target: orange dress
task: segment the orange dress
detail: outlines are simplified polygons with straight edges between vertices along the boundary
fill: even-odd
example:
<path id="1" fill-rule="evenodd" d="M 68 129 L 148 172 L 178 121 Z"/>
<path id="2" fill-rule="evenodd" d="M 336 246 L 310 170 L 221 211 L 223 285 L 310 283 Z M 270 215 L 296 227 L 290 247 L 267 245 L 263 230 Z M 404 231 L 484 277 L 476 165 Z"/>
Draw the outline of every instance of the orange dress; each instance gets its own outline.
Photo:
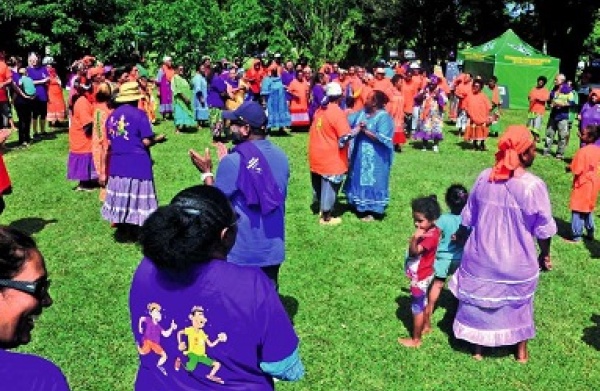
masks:
<path id="1" fill-rule="evenodd" d="M 308 126 L 310 124 L 310 120 L 308 112 L 308 106 L 309 86 L 306 82 L 301 82 L 295 79 L 288 85 L 288 91 L 292 96 L 289 106 L 292 121 L 291 126 L 294 127 Z"/>
<path id="2" fill-rule="evenodd" d="M 107 154 L 109 146 L 105 125 L 108 118 L 112 111 L 105 102 L 94 104 L 94 111 L 93 116 L 94 120 L 93 124 L 92 143 L 92 150 L 94 165 L 99 178 L 104 178 L 105 180 L 108 176 L 108 165 Z M 104 201 L 106 194 L 105 188 L 103 187 L 100 192 L 99 197 L 101 201 Z"/>
<path id="3" fill-rule="evenodd" d="M 62 121 L 66 120 L 66 107 L 61 80 L 60 80 L 58 76 L 55 76 L 50 78 L 48 85 L 47 121 L 51 122 Z"/>
<path id="4" fill-rule="evenodd" d="M 393 89 L 391 98 L 386 106 L 386 110 L 394 120 L 394 128 L 393 145 L 402 145 L 406 143 L 406 137 L 404 127 L 404 121 L 405 117 L 404 108 L 404 97 L 401 91 L 396 90 L 398 89 Z"/>
<path id="5" fill-rule="evenodd" d="M 600 189 L 600 178 L 599 174 L 600 158 L 600 147 L 591 144 L 583 147 L 576 152 L 574 156 L 570 167 L 571 171 L 574 176 L 570 201 L 570 210 L 578 212 L 587 213 L 594 211 Z"/>
<path id="6" fill-rule="evenodd" d="M 464 102 L 465 110 L 469 119 L 469 120 L 464 137 L 466 141 L 482 141 L 486 140 L 489 134 L 490 110 L 491 112 L 492 105 L 488 97 L 483 92 L 479 92 L 475 94 L 472 93 L 468 95 Z"/>

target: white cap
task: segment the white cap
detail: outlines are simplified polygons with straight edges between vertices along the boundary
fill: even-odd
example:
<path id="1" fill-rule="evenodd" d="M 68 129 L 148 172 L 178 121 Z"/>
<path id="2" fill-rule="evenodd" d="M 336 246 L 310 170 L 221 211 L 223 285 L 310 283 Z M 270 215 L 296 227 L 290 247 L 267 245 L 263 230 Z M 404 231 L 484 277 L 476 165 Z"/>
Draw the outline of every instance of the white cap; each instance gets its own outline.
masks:
<path id="1" fill-rule="evenodd" d="M 342 94 L 342 88 L 340 84 L 336 82 L 331 82 L 326 85 L 325 90 L 327 96 L 332 97 L 337 96 L 341 96 Z"/>
<path id="2" fill-rule="evenodd" d="M 54 63 L 54 58 L 50 56 L 47 56 L 43 58 L 42 63 L 44 65 L 50 65 Z"/>
<path id="3" fill-rule="evenodd" d="M 409 67 L 411 69 L 420 69 L 420 66 L 418 62 L 415 61 L 411 63 Z"/>

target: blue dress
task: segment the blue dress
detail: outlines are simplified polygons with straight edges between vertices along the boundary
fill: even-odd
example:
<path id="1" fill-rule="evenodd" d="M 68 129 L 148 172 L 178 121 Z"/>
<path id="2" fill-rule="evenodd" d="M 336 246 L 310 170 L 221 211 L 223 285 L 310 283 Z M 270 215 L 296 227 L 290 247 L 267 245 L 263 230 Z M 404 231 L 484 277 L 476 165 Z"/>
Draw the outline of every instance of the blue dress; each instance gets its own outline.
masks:
<path id="1" fill-rule="evenodd" d="M 209 113 L 207 101 L 207 92 L 208 88 L 207 82 L 203 75 L 198 73 L 192 78 L 193 102 L 193 107 L 195 119 L 199 121 L 205 121 L 209 119 Z M 202 105 L 199 99 L 199 95 L 204 98 L 204 105 Z"/>
<path id="2" fill-rule="evenodd" d="M 380 110 L 369 116 L 365 111 L 361 110 L 348 116 L 351 128 L 357 127 L 360 122 L 365 122 L 367 129 L 376 135 L 376 140 L 372 140 L 360 131 L 352 143 L 350 155 L 350 165 L 346 182 L 344 186 L 344 190 L 349 204 L 353 206 L 358 212 L 369 212 L 382 214 L 389 203 L 389 182 L 391 166 L 393 161 L 393 145 L 392 140 L 394 129 L 394 122 L 391 116 L 384 110 Z"/>
<path id="3" fill-rule="evenodd" d="M 267 128 L 276 128 L 291 127 L 291 115 L 288 106 L 285 87 L 280 77 L 273 77 L 271 76 L 264 79 L 261 85 L 261 95 L 266 97 L 267 116 L 268 118 Z"/>

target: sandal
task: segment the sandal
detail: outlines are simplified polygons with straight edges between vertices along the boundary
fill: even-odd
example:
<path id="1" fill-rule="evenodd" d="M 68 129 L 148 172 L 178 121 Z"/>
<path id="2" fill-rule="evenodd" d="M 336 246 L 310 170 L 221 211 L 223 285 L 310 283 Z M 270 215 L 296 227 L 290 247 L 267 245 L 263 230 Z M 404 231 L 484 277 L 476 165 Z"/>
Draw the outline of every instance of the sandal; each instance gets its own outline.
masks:
<path id="1" fill-rule="evenodd" d="M 544 257 L 541 257 L 538 259 L 540 271 L 549 271 L 553 269 L 553 265 L 548 255 Z"/>

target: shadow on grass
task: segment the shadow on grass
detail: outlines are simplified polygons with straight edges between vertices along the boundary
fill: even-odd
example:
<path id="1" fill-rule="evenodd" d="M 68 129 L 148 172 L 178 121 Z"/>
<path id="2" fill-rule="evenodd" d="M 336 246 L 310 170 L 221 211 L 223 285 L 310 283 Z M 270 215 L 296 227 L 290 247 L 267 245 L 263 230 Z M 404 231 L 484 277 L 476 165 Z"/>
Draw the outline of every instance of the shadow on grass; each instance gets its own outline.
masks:
<path id="1" fill-rule="evenodd" d="M 52 219 L 46 220 L 42 218 L 36 217 L 30 217 L 28 218 L 22 218 L 14 221 L 9 224 L 10 227 L 17 229 L 29 235 L 33 235 L 43 230 L 47 225 L 56 223 L 59 221 L 56 219 Z"/>
<path id="2" fill-rule="evenodd" d="M 558 217 L 554 217 L 558 230 L 557 235 L 566 240 L 570 240 L 572 236 L 571 229 L 571 223 L 564 220 Z M 591 240 L 583 239 L 583 244 L 589 252 L 591 258 L 596 259 L 600 259 L 600 242 L 595 239 Z M 573 244 L 575 247 L 581 244 Z"/>
<path id="3" fill-rule="evenodd" d="M 580 338 L 583 342 L 597 350 L 600 350 L 600 315 L 594 314 L 596 315 L 592 315 L 590 320 L 595 323 L 593 326 L 585 328 L 583 331 L 583 336 Z"/>
<path id="4" fill-rule="evenodd" d="M 288 316 L 293 324 L 294 324 L 294 318 L 296 315 L 298 311 L 299 307 L 299 303 L 297 299 L 295 297 L 283 295 L 280 294 L 279 296 Z"/>

